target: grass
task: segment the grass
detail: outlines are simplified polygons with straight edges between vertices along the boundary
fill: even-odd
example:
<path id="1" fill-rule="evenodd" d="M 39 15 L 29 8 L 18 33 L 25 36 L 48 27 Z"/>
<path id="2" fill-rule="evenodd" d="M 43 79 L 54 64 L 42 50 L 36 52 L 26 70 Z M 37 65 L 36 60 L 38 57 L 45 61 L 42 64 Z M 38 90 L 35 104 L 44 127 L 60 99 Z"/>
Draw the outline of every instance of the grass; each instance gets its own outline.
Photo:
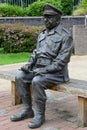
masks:
<path id="1" fill-rule="evenodd" d="M 13 64 L 15 63 L 26 62 L 28 61 L 30 56 L 31 56 L 31 53 L 28 53 L 24 52 L 22 53 L 18 53 L 12 54 L 14 53 L 10 54 L 0 54 L 0 65 Z"/>

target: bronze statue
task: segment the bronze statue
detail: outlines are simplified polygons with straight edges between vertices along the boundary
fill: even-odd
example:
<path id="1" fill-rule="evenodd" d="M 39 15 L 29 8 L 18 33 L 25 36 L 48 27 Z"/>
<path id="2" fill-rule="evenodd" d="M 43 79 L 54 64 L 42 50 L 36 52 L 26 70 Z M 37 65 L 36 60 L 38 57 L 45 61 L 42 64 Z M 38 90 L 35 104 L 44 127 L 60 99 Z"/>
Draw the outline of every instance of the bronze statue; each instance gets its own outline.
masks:
<path id="1" fill-rule="evenodd" d="M 17 89 L 19 94 L 22 99 L 23 105 L 24 107 L 22 111 L 15 115 L 11 117 L 11 121 L 19 121 L 23 119 L 30 118 L 32 117 L 33 118 L 31 122 L 28 125 L 29 128 L 37 128 L 41 126 L 45 121 L 45 109 L 47 97 L 46 96 L 45 90 L 53 86 L 53 85 L 57 85 L 67 81 L 69 80 L 68 71 L 68 63 L 70 60 L 71 53 L 73 45 L 72 42 L 73 41 L 71 36 L 69 32 L 63 28 L 60 22 L 61 21 L 61 17 L 63 13 L 52 5 L 50 4 L 45 4 L 44 7 L 43 17 L 46 28 L 38 37 L 36 49 L 34 50 L 32 55 L 28 63 L 24 65 L 18 73 L 15 80 L 16 80 Z M 30 84 L 32 84 L 32 96 L 36 106 L 36 112 L 34 116 L 34 112 L 32 108 L 32 101 L 30 91 Z"/>

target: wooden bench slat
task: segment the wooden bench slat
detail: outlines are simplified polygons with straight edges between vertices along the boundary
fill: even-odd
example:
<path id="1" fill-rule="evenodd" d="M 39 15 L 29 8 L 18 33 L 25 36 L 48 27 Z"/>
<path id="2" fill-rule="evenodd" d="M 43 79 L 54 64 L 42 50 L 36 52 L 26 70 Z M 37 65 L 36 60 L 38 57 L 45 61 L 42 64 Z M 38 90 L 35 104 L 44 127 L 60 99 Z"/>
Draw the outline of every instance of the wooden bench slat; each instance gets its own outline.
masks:
<path id="1" fill-rule="evenodd" d="M 86 84 L 87 86 L 87 81 L 83 81 L 75 79 L 71 79 L 69 82 L 65 83 L 55 86 L 54 86 L 50 89 L 53 90 L 63 92 L 71 93 L 72 94 L 86 98 L 87 96 L 87 88 Z M 0 71 L 0 78 L 1 78 L 8 80 L 16 82 L 15 81 L 15 76 L 19 70 L 13 70 L 11 71 Z M 14 102 L 13 104 L 15 104 Z"/>
<path id="2" fill-rule="evenodd" d="M 66 83 L 61 84 L 56 86 L 51 87 L 51 91 L 52 90 L 58 91 L 65 92 L 77 95 L 78 96 L 80 96 L 87 97 L 87 81 L 84 81 L 76 79 L 70 79 L 70 81 Z M 19 70 L 13 70 L 11 71 L 0 71 L 0 78 L 12 81 L 15 81 L 15 76 Z"/>
<path id="3" fill-rule="evenodd" d="M 14 70 L 10 71 L 0 71 L 0 78 L 3 79 L 10 80 L 11 81 L 15 81 L 15 75 L 17 74 L 18 70 Z"/>
<path id="4" fill-rule="evenodd" d="M 87 87 L 86 86 L 87 82 L 83 83 L 85 82 L 83 81 L 82 80 L 83 84 L 77 83 L 80 81 L 73 79 L 71 79 L 70 82 L 61 84 L 61 85 L 54 86 L 50 89 L 62 92 L 65 92 L 73 94 L 79 96 L 85 97 L 86 99 L 87 95 Z M 76 83 L 76 81 L 77 81 L 77 82 Z M 82 86 L 83 86 L 83 87 L 82 88 Z"/>

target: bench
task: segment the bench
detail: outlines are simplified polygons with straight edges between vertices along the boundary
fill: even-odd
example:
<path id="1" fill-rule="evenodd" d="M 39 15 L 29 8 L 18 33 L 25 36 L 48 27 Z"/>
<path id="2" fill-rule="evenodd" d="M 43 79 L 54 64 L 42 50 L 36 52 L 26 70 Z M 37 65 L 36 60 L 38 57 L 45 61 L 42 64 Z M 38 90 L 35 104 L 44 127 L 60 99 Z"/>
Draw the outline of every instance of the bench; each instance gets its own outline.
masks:
<path id="1" fill-rule="evenodd" d="M 78 98 L 78 126 L 87 126 L 87 85 L 86 87 L 87 83 L 86 81 L 77 80 L 75 79 L 71 79 L 69 82 L 61 84 L 62 85 L 54 86 L 50 89 L 53 90 L 57 91 L 70 93 L 76 95 Z M 11 89 L 12 99 L 12 103 L 13 105 L 17 105 L 17 104 L 21 103 L 21 99 L 18 94 L 16 87 L 15 80 L 15 76 L 18 70 L 14 70 L 10 71 L 0 71 L 0 78 L 10 80 L 11 82 Z"/>

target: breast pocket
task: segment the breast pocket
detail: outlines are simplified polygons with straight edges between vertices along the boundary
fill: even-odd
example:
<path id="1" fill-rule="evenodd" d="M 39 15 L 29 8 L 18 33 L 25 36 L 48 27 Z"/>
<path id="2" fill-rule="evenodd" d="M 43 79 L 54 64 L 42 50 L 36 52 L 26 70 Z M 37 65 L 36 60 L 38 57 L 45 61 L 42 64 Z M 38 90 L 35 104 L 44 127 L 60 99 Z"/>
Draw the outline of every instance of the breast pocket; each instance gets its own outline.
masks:
<path id="1" fill-rule="evenodd" d="M 56 53 L 60 50 L 61 46 L 61 39 L 59 38 L 60 39 L 54 38 L 50 38 L 49 42 L 48 43 L 48 48 L 52 51 Z"/>

